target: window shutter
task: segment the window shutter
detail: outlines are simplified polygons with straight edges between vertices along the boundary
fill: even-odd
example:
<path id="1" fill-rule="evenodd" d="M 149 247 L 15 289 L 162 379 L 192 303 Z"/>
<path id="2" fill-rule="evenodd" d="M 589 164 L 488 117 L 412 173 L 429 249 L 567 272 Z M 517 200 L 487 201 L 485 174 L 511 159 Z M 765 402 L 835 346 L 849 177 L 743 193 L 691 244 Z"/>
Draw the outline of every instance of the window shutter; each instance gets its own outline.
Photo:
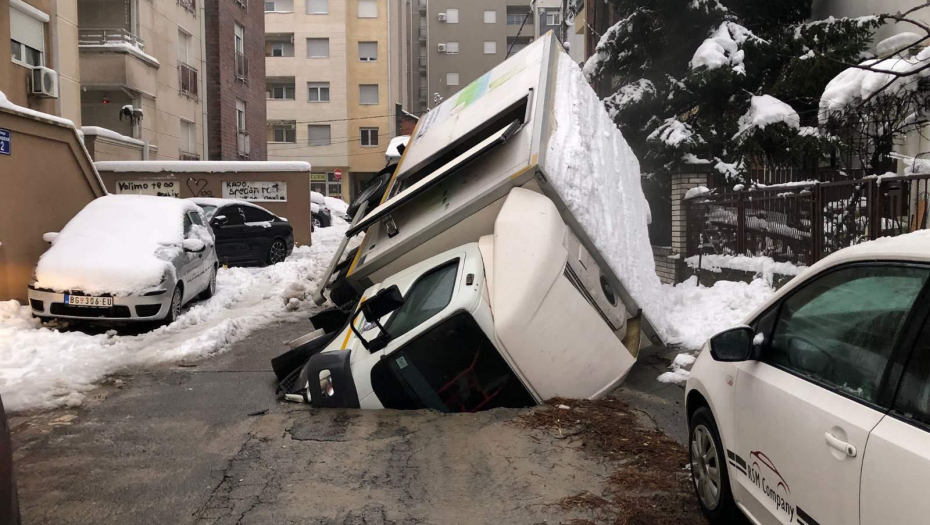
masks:
<path id="1" fill-rule="evenodd" d="M 10 19 L 11 40 L 15 40 L 39 51 L 45 54 L 45 28 L 44 23 L 13 7 L 9 9 Z"/>
<path id="2" fill-rule="evenodd" d="M 307 4 L 307 14 L 324 14 L 328 13 L 328 0 L 308 0 L 306 6 Z"/>
<path id="3" fill-rule="evenodd" d="M 451 24 L 455 24 L 459 23 L 459 9 L 447 9 L 446 13 L 447 17 L 447 23 Z"/>
<path id="4" fill-rule="evenodd" d="M 447 82 L 446 82 L 448 86 L 458 86 L 459 84 L 459 74 L 457 73 L 447 73 Z"/>
<path id="5" fill-rule="evenodd" d="M 309 144 L 312 146 L 325 146 L 331 144 L 331 127 L 327 125 L 323 126 L 319 125 L 308 125 Z"/>
<path id="6" fill-rule="evenodd" d="M 377 4 L 377 0 L 358 0 L 358 18 L 377 18 L 378 14 Z"/>
<path id="7" fill-rule="evenodd" d="M 307 41 L 307 58 L 320 57 L 329 57 L 329 38 L 309 38 Z"/>
<path id="8" fill-rule="evenodd" d="M 360 85 L 360 104 L 378 104 L 379 100 L 378 85 Z"/>
<path id="9" fill-rule="evenodd" d="M 360 60 L 364 60 L 371 61 L 376 60 L 378 56 L 378 49 L 377 42 L 359 42 L 359 50 Z"/>

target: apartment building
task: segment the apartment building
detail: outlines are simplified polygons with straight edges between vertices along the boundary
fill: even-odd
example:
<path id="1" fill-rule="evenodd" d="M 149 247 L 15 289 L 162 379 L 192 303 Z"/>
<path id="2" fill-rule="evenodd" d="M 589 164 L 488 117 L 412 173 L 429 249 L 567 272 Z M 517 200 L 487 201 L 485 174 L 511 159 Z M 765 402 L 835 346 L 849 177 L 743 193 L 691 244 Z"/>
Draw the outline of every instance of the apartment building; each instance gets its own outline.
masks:
<path id="1" fill-rule="evenodd" d="M 406 106 L 419 115 L 456 92 L 531 42 L 537 35 L 536 27 L 537 19 L 531 7 L 531 0 L 473 0 L 466 2 L 455 0 L 412 0 L 404 14 L 409 28 L 406 60 L 409 65 L 406 72 L 407 92 Z"/>
<path id="2" fill-rule="evenodd" d="M 205 3 L 207 118 L 208 160 L 267 160 L 265 135 L 266 119 L 265 59 L 264 26 L 265 17 L 262 4 L 245 0 L 218 0 Z"/>
<path id="3" fill-rule="evenodd" d="M 11 60 L 0 60 L 0 89 L 11 102 L 20 106 L 70 119 L 79 127 L 81 123 L 80 88 L 81 80 L 77 54 L 78 32 L 78 11 L 74 2 L 59 2 L 55 0 L 0 0 L 0 18 L 9 18 L 0 24 L 0 41 L 11 41 Z"/>
<path id="4" fill-rule="evenodd" d="M 125 136 L 144 141 L 155 147 L 148 149 L 153 160 L 204 159 L 204 146 L 207 141 L 204 124 L 207 110 L 204 76 L 204 6 L 199 0 L 77 0 L 81 86 L 81 112 L 83 125 L 107 128 Z M 237 0 L 217 0 L 231 3 Z"/>
<path id="5" fill-rule="evenodd" d="M 399 77 L 393 72 L 400 68 L 391 49 L 391 26 L 398 18 L 397 0 L 265 0 L 265 51 L 268 159 L 273 160 L 305 160 L 312 164 L 311 186 L 314 191 L 350 200 L 385 163 L 384 153 L 395 128 L 394 106 L 400 89 Z"/>

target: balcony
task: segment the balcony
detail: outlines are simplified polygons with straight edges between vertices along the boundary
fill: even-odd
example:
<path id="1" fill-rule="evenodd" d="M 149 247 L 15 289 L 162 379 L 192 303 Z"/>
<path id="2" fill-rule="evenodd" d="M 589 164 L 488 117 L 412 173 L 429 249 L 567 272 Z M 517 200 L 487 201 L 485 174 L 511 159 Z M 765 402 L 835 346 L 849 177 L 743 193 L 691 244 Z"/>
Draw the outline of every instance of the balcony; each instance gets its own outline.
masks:
<path id="1" fill-rule="evenodd" d="M 78 36 L 82 88 L 108 90 L 125 89 L 155 97 L 157 93 L 157 71 L 160 66 L 158 60 L 146 53 L 144 42 L 136 35 L 122 28 L 80 28 Z"/>
<path id="2" fill-rule="evenodd" d="M 198 153 L 194 153 L 181 151 L 180 153 L 179 160 L 186 161 L 199 161 L 201 158 Z"/>
<path id="3" fill-rule="evenodd" d="M 421 13 L 425 13 L 427 9 L 427 1 L 425 0 L 418 0 L 418 8 Z"/>
<path id="4" fill-rule="evenodd" d="M 179 75 L 179 93 L 195 100 L 199 98 L 198 70 L 184 63 L 179 63 L 178 67 Z"/>
<path id="5" fill-rule="evenodd" d="M 244 159 L 245 160 L 249 159 L 250 153 L 250 139 L 249 132 L 242 130 L 237 130 L 237 153 L 240 159 Z"/>
<path id="6" fill-rule="evenodd" d="M 196 0 L 177 0 L 177 4 L 183 7 L 187 11 L 196 15 Z"/>
<path id="7" fill-rule="evenodd" d="M 236 52 L 235 59 L 236 79 L 245 83 L 248 83 L 249 67 L 248 58 L 241 52 Z"/>

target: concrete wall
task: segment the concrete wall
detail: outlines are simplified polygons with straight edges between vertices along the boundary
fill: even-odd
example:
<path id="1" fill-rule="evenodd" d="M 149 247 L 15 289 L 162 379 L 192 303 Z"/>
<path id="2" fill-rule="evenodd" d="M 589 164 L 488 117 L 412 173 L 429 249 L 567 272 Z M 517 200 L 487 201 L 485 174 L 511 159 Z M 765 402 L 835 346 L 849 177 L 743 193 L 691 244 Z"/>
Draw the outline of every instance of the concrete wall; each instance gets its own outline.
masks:
<path id="1" fill-rule="evenodd" d="M 45 232 L 58 231 L 89 202 L 106 193 L 94 171 L 92 164 L 73 129 L 28 118 L 0 110 L 0 127 L 11 131 L 11 155 L 0 155 L 0 172 L 5 189 L 0 194 L 0 300 L 16 299 L 25 302 L 27 286 L 39 257 L 49 247 L 41 238 Z"/>
<path id="2" fill-rule="evenodd" d="M 180 186 L 181 198 L 200 197 L 222 197 L 222 181 L 262 181 L 287 182 L 288 202 L 254 202 L 264 208 L 277 215 L 287 218 L 293 227 L 295 241 L 302 245 L 311 245 L 311 226 L 309 172 L 250 172 L 228 173 L 173 173 L 167 172 L 157 173 L 100 171 L 100 175 L 109 191 L 113 193 L 117 193 L 117 183 L 123 181 L 174 181 Z"/>
<path id="3" fill-rule="evenodd" d="M 144 160 L 143 149 L 142 145 L 95 135 L 85 135 L 84 144 L 90 156 L 95 162 L 100 161 Z M 157 149 L 150 146 L 150 156 L 153 158 L 157 156 Z"/>

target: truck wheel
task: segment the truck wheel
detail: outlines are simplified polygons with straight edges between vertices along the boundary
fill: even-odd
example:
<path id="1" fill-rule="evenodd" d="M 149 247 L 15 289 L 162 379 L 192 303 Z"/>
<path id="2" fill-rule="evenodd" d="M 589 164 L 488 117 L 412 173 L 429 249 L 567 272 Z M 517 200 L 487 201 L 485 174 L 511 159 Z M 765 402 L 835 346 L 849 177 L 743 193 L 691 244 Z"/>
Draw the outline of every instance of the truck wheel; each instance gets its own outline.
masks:
<path id="1" fill-rule="evenodd" d="M 726 452 L 722 445 L 716 424 L 708 407 L 701 407 L 695 411 L 689 424 L 689 454 L 693 484 L 698 501 L 707 520 L 714 525 L 737 523 L 745 523 L 745 519 L 736 506 L 732 495 L 726 460 Z"/>

